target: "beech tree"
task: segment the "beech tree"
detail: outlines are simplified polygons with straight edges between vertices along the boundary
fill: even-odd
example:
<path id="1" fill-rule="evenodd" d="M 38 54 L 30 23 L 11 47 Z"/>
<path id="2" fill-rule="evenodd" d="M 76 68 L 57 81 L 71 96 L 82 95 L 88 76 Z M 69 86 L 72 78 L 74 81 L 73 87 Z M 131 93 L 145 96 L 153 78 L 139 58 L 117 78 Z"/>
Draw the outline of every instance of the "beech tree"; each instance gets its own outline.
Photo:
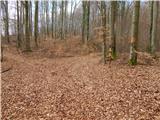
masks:
<path id="1" fill-rule="evenodd" d="M 54 17 L 55 11 L 55 1 L 52 1 L 52 39 L 54 35 L 53 34 L 54 30 L 53 32 L 54 28 L 55 16 Z"/>
<path id="2" fill-rule="evenodd" d="M 149 54 L 155 56 L 155 54 L 158 50 L 158 46 L 159 28 L 158 7 L 159 1 L 153 1 L 147 2 L 141 1 L 142 4 L 141 7 L 144 11 L 141 10 L 142 16 L 140 19 L 141 24 L 139 24 L 140 1 L 136 1 L 132 2 L 128 1 L 79 1 L 73 1 L 75 0 L 67 1 L 59 1 L 57 0 L 53 1 L 19 1 L 14 2 L 6 1 L 1 1 L 2 24 L 0 26 L 2 26 L 2 30 L 1 34 L 3 39 L 5 40 L 5 44 L 10 42 L 12 46 L 12 43 L 16 44 L 17 48 L 22 48 L 28 51 L 32 50 L 31 49 L 32 43 L 35 43 L 35 47 L 38 47 L 41 42 L 51 36 L 53 40 L 54 39 L 58 39 L 55 42 L 59 40 L 59 39 L 63 40 L 69 37 L 73 39 L 76 35 L 76 38 L 82 38 L 81 42 L 91 51 L 92 45 L 94 50 L 100 51 L 103 45 L 103 59 L 105 64 L 106 54 L 111 56 L 111 60 L 115 59 L 118 52 L 127 51 L 130 46 L 130 52 L 129 60 L 132 65 L 137 64 L 137 57 L 138 49 L 137 51 L 138 37 L 138 26 L 140 27 L 139 42 L 140 47 L 139 52 L 145 52 L 147 46 Z M 99 34 L 103 35 L 102 36 L 102 43 L 96 39 Z M 129 47 L 129 45 L 126 44 L 129 37 L 131 37 L 131 43 Z M 143 20 L 143 17 L 149 17 L 149 19 Z M 101 32 L 99 28 L 103 28 Z M 149 11 L 147 7 L 150 7 Z M 133 16 L 131 15 L 133 10 Z M 13 9 L 12 13 L 10 11 Z M 32 42 L 32 37 L 34 38 Z M 40 38 L 42 40 L 37 40 Z M 146 32 L 149 31 L 149 34 Z M 145 29 L 145 31 L 142 30 Z"/>
<path id="3" fill-rule="evenodd" d="M 48 37 L 49 35 L 49 16 L 48 11 L 49 7 L 48 9 L 49 5 L 48 1 L 45 1 L 45 5 L 46 15 L 46 32 Z"/>
<path id="4" fill-rule="evenodd" d="M 110 16 L 111 14 L 110 19 L 110 32 L 111 30 L 110 35 L 111 33 L 110 38 L 110 42 L 109 49 L 110 49 L 112 54 L 112 58 L 115 59 L 116 55 L 116 35 L 115 26 L 116 14 L 116 10 L 117 2 L 115 1 L 111 1 L 111 11 Z"/>
<path id="5" fill-rule="evenodd" d="M 35 1 L 35 11 L 34 24 L 34 38 L 36 47 L 38 47 L 38 43 L 37 39 L 38 35 L 38 8 L 39 4 L 38 6 L 38 1 Z"/>
<path id="6" fill-rule="evenodd" d="M 67 28 L 68 24 L 67 14 L 68 8 L 67 10 L 68 6 L 68 1 L 65 1 L 65 8 L 64 13 L 65 11 L 64 16 L 64 28 L 65 28 L 64 32 L 65 36 L 67 34 L 67 30 L 68 26 Z"/>
<path id="7" fill-rule="evenodd" d="M 82 1 L 83 12 L 82 25 L 82 40 L 85 44 L 86 46 L 88 44 L 89 36 L 89 26 L 90 12 L 90 1 Z"/>
<path id="8" fill-rule="evenodd" d="M 153 1 L 150 1 L 149 3 L 150 13 L 149 17 L 150 21 L 150 26 L 149 33 L 150 31 L 149 35 L 149 39 L 148 52 L 151 53 L 151 48 L 152 34 L 152 30 L 153 24 L 152 26 L 153 20 Z"/>
<path id="9" fill-rule="evenodd" d="M 121 1 L 120 4 L 120 9 L 121 7 L 120 12 L 120 19 L 121 23 L 120 30 L 120 35 L 122 36 L 123 35 L 124 27 L 125 23 L 124 25 L 125 21 L 125 9 L 126 1 Z"/>
<path id="10" fill-rule="evenodd" d="M 61 40 L 65 39 L 64 38 L 64 1 L 62 0 L 61 7 L 61 32 L 60 30 Z"/>
<path id="11" fill-rule="evenodd" d="M 26 46 L 25 50 L 27 51 L 31 51 L 30 43 L 30 39 L 29 28 L 29 9 L 28 11 L 29 6 L 29 2 L 27 1 L 25 1 L 25 42 Z"/>
<path id="12" fill-rule="evenodd" d="M 31 38 L 32 36 L 32 2 L 30 0 L 28 5 L 29 5 L 28 9 L 29 8 L 28 10 L 29 14 L 29 33 Z"/>
<path id="13" fill-rule="evenodd" d="M 20 32 L 20 25 L 19 12 L 19 1 L 17 1 L 17 47 L 20 48 L 21 47 L 21 43 Z"/>
<path id="14" fill-rule="evenodd" d="M 138 32 L 139 18 L 140 3 L 140 1 L 135 1 L 134 3 L 134 7 L 132 19 L 132 25 L 131 38 L 130 53 L 130 58 L 129 62 L 132 66 L 133 65 L 137 64 L 137 51 L 138 37 Z"/>
<path id="15" fill-rule="evenodd" d="M 55 32 L 54 30 L 55 34 L 55 40 L 57 37 L 57 0 L 55 3 L 55 15 L 54 13 L 55 17 L 55 26 L 54 28 Z"/>
<path id="16" fill-rule="evenodd" d="M 86 7 L 85 1 L 82 1 L 83 14 L 82 17 L 82 42 L 86 41 L 85 40 L 85 27 L 86 25 L 85 22 L 86 24 L 85 19 L 85 15 L 86 9 L 85 5 Z"/>
<path id="17" fill-rule="evenodd" d="M 4 17 L 3 18 L 5 29 L 5 38 L 8 43 L 10 43 L 9 34 L 9 19 L 8 6 L 8 1 L 1 1 L 1 7 L 3 11 Z"/>
<path id="18" fill-rule="evenodd" d="M 106 6 L 105 1 L 101 1 L 101 13 L 102 25 L 103 29 L 102 27 L 103 35 L 103 47 L 102 45 L 103 49 L 103 61 L 105 65 L 106 63 L 106 29 L 107 31 L 106 24 Z"/>
<path id="19" fill-rule="evenodd" d="M 153 56 L 154 54 L 155 56 L 155 52 L 156 46 L 155 47 L 156 40 L 157 26 L 158 14 L 158 1 L 152 1 L 151 6 L 152 4 L 151 10 L 152 14 L 151 12 L 151 20 L 150 18 L 151 22 L 150 35 L 151 36 L 150 39 L 150 46 L 151 44 L 150 48 L 151 46 L 150 51 Z"/>

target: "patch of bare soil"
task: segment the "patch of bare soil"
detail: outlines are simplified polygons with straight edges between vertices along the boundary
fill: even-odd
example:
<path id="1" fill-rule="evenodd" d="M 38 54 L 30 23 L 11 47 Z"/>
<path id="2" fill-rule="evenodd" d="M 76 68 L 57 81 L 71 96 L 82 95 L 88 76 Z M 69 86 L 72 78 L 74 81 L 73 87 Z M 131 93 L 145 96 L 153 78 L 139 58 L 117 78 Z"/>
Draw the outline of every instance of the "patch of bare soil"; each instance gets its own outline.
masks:
<path id="1" fill-rule="evenodd" d="M 149 120 L 160 120 L 160 62 L 156 62 L 151 65 L 139 65 L 132 67 L 124 63 L 125 55 L 112 62 L 110 66 L 108 64 L 104 65 L 100 63 L 100 56 L 96 54 L 93 54 L 85 56 L 65 57 L 55 58 L 42 57 L 41 59 L 38 57 L 30 57 L 35 54 L 34 52 L 27 55 L 8 52 L 6 52 L 5 55 L 8 64 L 12 64 L 12 69 L 2 74 L 2 120 L 72 120 L 70 119 L 79 120 Z"/>

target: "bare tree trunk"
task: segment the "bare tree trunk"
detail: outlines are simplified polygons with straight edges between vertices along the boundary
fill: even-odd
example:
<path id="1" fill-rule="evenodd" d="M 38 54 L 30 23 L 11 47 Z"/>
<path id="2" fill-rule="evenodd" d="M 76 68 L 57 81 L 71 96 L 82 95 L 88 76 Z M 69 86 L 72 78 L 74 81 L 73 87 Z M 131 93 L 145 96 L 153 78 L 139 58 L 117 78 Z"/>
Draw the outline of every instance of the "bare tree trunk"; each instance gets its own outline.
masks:
<path id="1" fill-rule="evenodd" d="M 5 15 L 4 19 L 5 31 L 5 38 L 8 43 L 10 43 L 9 34 L 9 21 L 8 8 L 8 1 L 3 1 L 0 3 L 4 5 L 1 6 L 4 7 Z"/>
<path id="2" fill-rule="evenodd" d="M 83 1 L 82 5 L 83 9 L 83 13 L 82 24 L 82 43 L 83 41 L 86 46 L 88 44 L 89 36 L 89 26 L 90 12 L 90 2 L 88 1 Z"/>
<path id="3" fill-rule="evenodd" d="M 87 1 L 87 39 L 86 44 L 88 44 L 89 38 L 89 33 L 90 33 L 89 29 L 90 17 L 90 1 Z"/>
<path id="4" fill-rule="evenodd" d="M 136 65 L 137 63 L 137 52 L 136 54 L 137 49 L 138 37 L 138 32 L 139 18 L 140 3 L 140 1 L 136 1 L 134 2 L 135 6 L 134 4 L 134 9 L 132 19 L 132 27 L 131 38 L 130 53 L 130 58 L 129 63 L 132 65 Z"/>
<path id="5" fill-rule="evenodd" d="M 47 29 L 46 27 L 47 32 L 46 30 L 47 33 L 47 36 L 49 36 L 49 21 L 48 8 L 49 6 L 48 1 L 45 1 L 46 5 L 45 8 L 46 6 L 46 23 L 47 27 L 46 25 Z"/>
<path id="6" fill-rule="evenodd" d="M 19 13 L 20 13 L 19 16 L 19 23 L 20 27 L 19 25 L 20 32 L 20 36 L 21 44 L 21 49 L 23 45 L 24 34 L 23 36 L 23 28 L 24 30 L 23 21 L 23 5 L 21 0 L 20 2 L 20 7 L 19 11 L 20 9 Z M 20 12 L 20 11 L 21 11 L 22 12 Z"/>
<path id="7" fill-rule="evenodd" d="M 151 53 L 151 48 L 152 34 L 152 30 L 153 24 L 152 26 L 153 22 L 153 1 L 150 1 L 149 3 L 150 13 L 150 17 L 149 15 L 150 19 L 150 29 L 149 33 L 150 31 L 149 36 L 149 41 L 148 48 L 148 52 Z"/>
<path id="8" fill-rule="evenodd" d="M 32 2 L 30 0 L 29 5 L 29 32 L 30 30 L 29 34 L 30 32 L 30 37 L 32 37 Z"/>
<path id="9" fill-rule="evenodd" d="M 61 40 L 65 39 L 64 38 L 64 1 L 62 1 L 61 8 L 61 31 L 60 36 L 61 34 Z"/>
<path id="10" fill-rule="evenodd" d="M 121 13 L 120 18 L 121 24 L 120 28 L 121 26 L 120 31 L 120 36 L 124 35 L 123 34 L 124 28 L 124 21 L 125 9 L 125 5 L 126 1 L 121 1 Z"/>
<path id="11" fill-rule="evenodd" d="M 28 7 L 29 9 L 29 5 L 28 1 L 25 1 L 25 33 L 26 47 L 26 51 L 31 51 L 30 43 L 30 39 L 29 28 L 29 12 Z"/>
<path id="12" fill-rule="evenodd" d="M 54 19 L 55 7 L 55 1 L 52 1 L 52 40 L 54 35 L 53 34 L 54 30 L 53 32 L 54 26 L 54 21 L 55 23 Z"/>
<path id="13" fill-rule="evenodd" d="M 21 47 L 21 43 L 20 32 L 20 26 L 19 13 L 19 1 L 17 1 L 17 48 L 20 48 Z"/>
<path id="14" fill-rule="evenodd" d="M 103 63 L 106 64 L 106 28 L 107 30 L 106 25 L 106 6 L 105 1 L 101 1 L 101 15 L 103 30 L 102 28 L 103 34 L 103 47 L 102 45 L 103 49 Z"/>
<path id="15" fill-rule="evenodd" d="M 55 1 L 55 32 L 54 30 L 55 34 L 55 40 L 57 37 L 57 1 Z"/>
<path id="16" fill-rule="evenodd" d="M 153 17 L 152 21 L 153 19 L 152 25 L 152 29 L 151 36 L 152 34 L 151 39 L 151 54 L 154 55 L 155 55 L 156 46 L 155 48 L 156 39 L 157 27 L 158 13 L 158 1 L 153 1 Z"/>
<path id="17" fill-rule="evenodd" d="M 34 25 L 34 36 L 35 42 L 35 46 L 38 47 L 38 43 L 37 39 L 38 35 L 38 1 L 35 1 L 35 12 Z"/>
<path id="18" fill-rule="evenodd" d="M 110 16 L 111 14 L 110 20 L 111 18 L 110 23 L 111 37 L 110 35 L 111 39 L 110 37 L 110 42 L 109 49 L 110 49 L 112 54 L 112 58 L 115 59 L 116 57 L 116 35 L 115 26 L 116 14 L 116 10 L 117 2 L 115 1 L 111 1 L 111 11 Z"/>
<path id="19" fill-rule="evenodd" d="M 24 43 L 25 39 L 25 2 L 23 1 L 21 1 L 22 13 L 21 20 L 22 18 L 22 26 L 23 26 L 21 30 L 22 30 L 22 39 Z"/>
<path id="20" fill-rule="evenodd" d="M 67 10 L 68 6 L 68 1 L 65 1 L 65 16 L 64 20 L 65 20 L 64 24 L 65 30 L 64 29 L 64 34 L 67 35 L 67 30 L 68 26 L 67 28 L 68 23 L 67 18 L 67 12 L 68 8 Z"/>
<path id="21" fill-rule="evenodd" d="M 86 12 L 86 6 L 85 1 L 82 1 L 83 14 L 82 17 L 82 41 L 84 44 L 85 40 L 85 31 L 86 21 L 86 17 L 85 19 L 86 15 L 85 16 Z"/>

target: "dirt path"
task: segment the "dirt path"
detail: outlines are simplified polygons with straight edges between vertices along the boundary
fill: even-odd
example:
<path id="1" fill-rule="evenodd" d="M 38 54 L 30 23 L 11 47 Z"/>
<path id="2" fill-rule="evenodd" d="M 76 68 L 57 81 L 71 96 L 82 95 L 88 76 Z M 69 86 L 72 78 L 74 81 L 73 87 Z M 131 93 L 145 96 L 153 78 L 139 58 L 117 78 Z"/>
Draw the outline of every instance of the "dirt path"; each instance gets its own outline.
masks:
<path id="1" fill-rule="evenodd" d="M 66 119 L 64 120 L 77 119 L 88 120 L 93 119 L 102 120 L 106 119 L 110 120 L 131 119 L 135 120 L 139 119 L 153 119 L 160 120 L 160 68 L 156 66 L 143 66 L 139 65 L 134 68 L 132 68 L 127 65 L 122 65 L 117 62 L 113 62 L 110 69 L 107 64 L 105 66 L 99 63 L 99 57 L 95 56 L 67 57 L 63 58 L 51 59 L 47 58 L 37 59 L 27 58 L 21 55 L 15 55 L 7 52 L 6 56 L 8 60 L 12 61 L 13 69 L 3 74 L 2 75 L 2 119 L 7 120 L 11 119 L 18 120 L 57 120 Z"/>

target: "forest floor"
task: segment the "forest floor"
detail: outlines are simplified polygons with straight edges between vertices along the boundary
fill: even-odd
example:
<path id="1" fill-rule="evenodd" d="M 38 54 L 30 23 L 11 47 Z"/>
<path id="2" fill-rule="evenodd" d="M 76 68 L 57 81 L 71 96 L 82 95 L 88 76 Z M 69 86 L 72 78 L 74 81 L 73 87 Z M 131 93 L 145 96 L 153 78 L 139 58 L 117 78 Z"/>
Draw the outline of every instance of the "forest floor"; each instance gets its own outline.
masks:
<path id="1" fill-rule="evenodd" d="M 5 56 L 5 60 L 2 64 L 2 71 L 6 67 L 12 68 L 6 72 L 2 73 L 2 94 L 1 92 L 2 100 L 2 120 L 68 120 L 72 119 L 77 120 L 160 120 L 160 60 L 156 60 L 153 64 L 144 64 L 143 60 L 138 62 L 142 64 L 132 67 L 127 64 L 128 54 L 123 54 L 109 65 L 110 64 L 103 65 L 100 61 L 101 58 L 99 53 L 92 53 L 88 55 L 77 55 L 73 54 L 67 55 L 51 55 L 52 51 L 47 55 L 43 55 L 48 51 L 45 49 L 39 50 L 28 53 L 17 53 L 15 48 L 10 48 L 4 52 Z"/>

